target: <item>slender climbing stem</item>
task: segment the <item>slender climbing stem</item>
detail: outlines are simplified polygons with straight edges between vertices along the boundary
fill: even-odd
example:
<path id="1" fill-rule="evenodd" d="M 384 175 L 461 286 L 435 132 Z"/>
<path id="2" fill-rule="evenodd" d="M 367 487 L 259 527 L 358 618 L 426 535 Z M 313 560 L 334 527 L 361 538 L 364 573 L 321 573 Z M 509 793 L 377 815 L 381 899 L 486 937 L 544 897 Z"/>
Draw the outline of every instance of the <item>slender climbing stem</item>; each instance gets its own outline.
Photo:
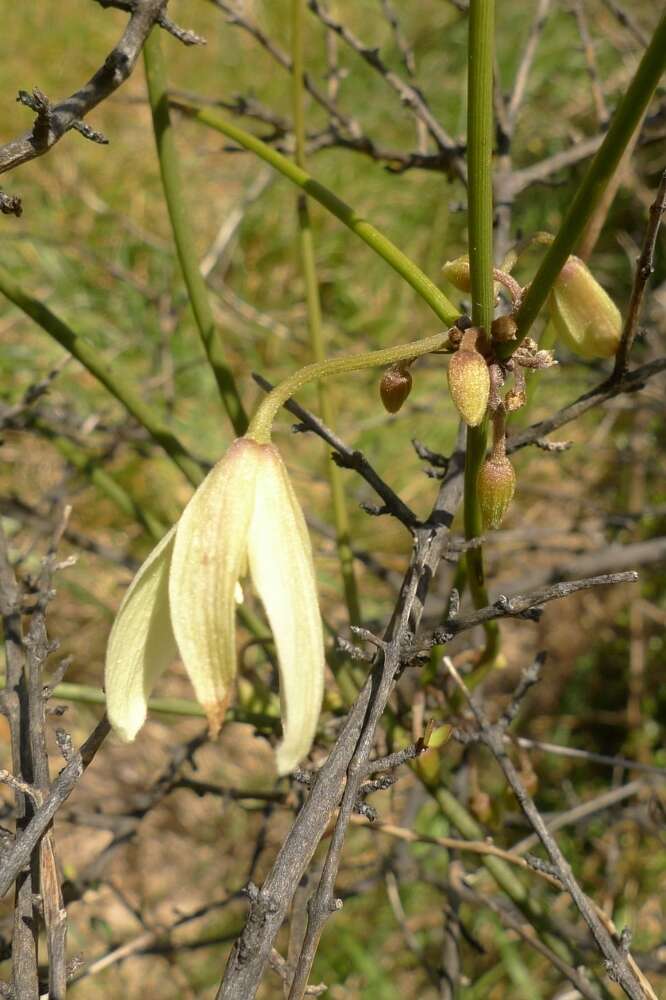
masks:
<path id="1" fill-rule="evenodd" d="M 252 419 L 248 428 L 247 436 L 262 444 L 270 442 L 272 424 L 277 413 L 287 400 L 309 382 L 336 375 L 355 372 L 375 367 L 384 366 L 400 361 L 420 357 L 426 354 L 446 349 L 449 342 L 449 329 L 427 338 L 363 354 L 334 358 L 321 362 L 316 362 L 302 368 L 275 387 L 263 400 Z"/>
<path id="2" fill-rule="evenodd" d="M 52 698 L 69 702 L 105 706 L 106 702 L 105 692 L 100 688 L 76 682 L 62 682 L 53 688 Z M 148 703 L 148 711 L 160 714 L 205 718 L 205 711 L 198 702 L 182 698 L 168 698 L 149 698 Z M 275 730 L 280 722 L 279 714 L 256 713 L 237 706 L 227 710 L 225 720 L 252 724 L 262 729 Z M 0 691 L 5 687 L 5 678 L 0 676 Z"/>
<path id="3" fill-rule="evenodd" d="M 231 371 L 226 362 L 220 335 L 215 323 L 205 283 L 201 273 L 188 214 L 168 102 L 166 69 L 158 30 L 154 29 L 146 41 L 143 52 L 149 99 L 164 194 L 168 210 L 177 253 L 197 327 L 211 368 L 214 374 L 221 399 L 237 437 L 244 433 L 248 421 Z"/>
<path id="4" fill-rule="evenodd" d="M 205 472 L 201 464 L 191 457 L 184 446 L 153 408 L 142 399 L 122 376 L 116 374 L 111 365 L 81 336 L 73 330 L 41 302 L 28 294 L 5 272 L 0 267 L 0 292 L 32 318 L 37 324 L 85 367 L 118 401 L 124 408 L 148 433 L 154 442 L 160 446 L 193 486 L 197 486 L 204 480 Z M 243 605 L 238 608 L 239 618 L 254 636 L 265 634 L 265 628 L 255 614 Z M 126 509 L 116 490 L 112 498 L 127 513 Z"/>
<path id="5" fill-rule="evenodd" d="M 327 468 L 330 486 L 337 550 L 350 625 L 359 625 L 361 620 L 360 602 L 355 574 L 348 513 L 341 470 L 327 453 Z M 305 284 L 308 327 L 312 355 L 315 361 L 324 362 L 326 351 L 309 204 L 303 193 L 297 195 L 297 207 L 300 251 Z M 295 140 L 295 162 L 300 168 L 305 168 L 305 117 L 303 75 L 303 26 L 304 0 L 292 0 L 291 18 L 292 28 L 292 63 L 293 109 Z M 328 384 L 321 380 L 318 384 L 319 407 L 323 421 L 329 428 L 334 425 L 334 412 Z"/>
<path id="6" fill-rule="evenodd" d="M 293 162 L 251 134 L 210 109 L 201 109 L 180 99 L 171 102 L 201 123 L 216 130 L 263 160 L 286 177 L 335 216 L 380 256 L 399 274 L 407 281 L 446 325 L 451 326 L 460 315 L 459 311 L 421 269 L 381 232 L 329 189 Z"/>
<path id="7" fill-rule="evenodd" d="M 493 211 L 492 188 L 494 7 L 494 0 L 470 0 L 468 54 L 468 161 L 469 249 L 473 323 L 489 332 L 493 316 L 494 300 L 493 277 Z M 480 426 L 468 428 L 465 465 L 463 510 L 466 539 L 478 537 L 482 531 L 481 514 L 477 494 L 477 481 L 480 468 L 485 456 L 487 440 L 487 418 Z M 489 602 L 484 577 L 483 552 L 481 546 L 467 550 L 466 557 L 469 587 L 475 607 L 484 606 Z M 487 662 L 493 659 L 498 649 L 499 633 L 496 623 L 490 623 L 486 630 L 486 647 L 482 660 Z"/>
<path id="8" fill-rule="evenodd" d="M 161 446 L 174 463 L 184 474 L 193 486 L 199 485 L 204 475 L 200 464 L 187 453 L 186 449 L 159 415 L 141 397 L 104 357 L 87 341 L 57 316 L 44 304 L 24 291 L 7 273 L 0 268 L 0 292 L 29 316 L 48 334 L 76 359 L 117 399 L 127 412 L 143 426 L 153 440 Z"/>

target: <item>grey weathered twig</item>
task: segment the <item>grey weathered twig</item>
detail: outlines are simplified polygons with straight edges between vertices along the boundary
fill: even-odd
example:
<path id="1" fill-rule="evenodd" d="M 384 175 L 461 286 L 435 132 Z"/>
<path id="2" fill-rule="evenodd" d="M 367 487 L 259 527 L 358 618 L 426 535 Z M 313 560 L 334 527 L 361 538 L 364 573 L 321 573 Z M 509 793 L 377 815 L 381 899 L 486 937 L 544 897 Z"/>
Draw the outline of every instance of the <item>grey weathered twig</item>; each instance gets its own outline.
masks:
<path id="1" fill-rule="evenodd" d="M 0 613 L 2 617 L 5 642 L 6 672 L 6 688 L 3 693 L 2 708 L 9 721 L 14 778 L 32 786 L 33 778 L 29 732 L 29 707 L 25 674 L 26 661 L 21 613 L 22 595 L 11 565 L 4 531 L 0 524 Z M 27 867 L 32 853 L 31 849 L 17 874 L 12 941 L 12 985 L 15 996 L 33 997 L 38 995 L 38 960 L 37 956 L 38 924 L 34 910 L 34 895 L 38 890 L 38 873 Z M 17 791 L 15 795 L 16 829 L 17 837 L 29 825 L 34 809 L 29 797 Z"/>
<path id="2" fill-rule="evenodd" d="M 648 764 L 621 756 L 612 756 L 582 749 L 530 738 L 513 736 L 511 740 L 524 749 L 533 749 L 561 756 L 602 764 L 615 769 L 622 769 L 652 774 L 666 778 L 666 768 Z"/>
<path id="3" fill-rule="evenodd" d="M 292 399 L 285 401 L 284 408 L 298 418 L 306 429 L 312 431 L 334 448 L 334 459 L 340 467 L 354 470 L 374 489 L 384 502 L 384 508 L 372 513 L 388 513 L 394 516 L 410 530 L 414 530 L 419 524 L 417 517 L 404 502 L 378 474 L 360 451 L 349 449 L 341 439 L 318 418 Z M 253 378 L 264 390 L 269 391 L 273 388 L 272 384 L 262 376 L 254 373 Z"/>
<path id="4" fill-rule="evenodd" d="M 440 546 L 444 532 L 426 530 L 421 533 L 402 591 L 397 610 L 387 632 L 387 646 L 380 656 L 370 681 L 372 685 L 364 720 L 354 751 L 346 771 L 347 779 L 338 815 L 320 881 L 308 907 L 308 925 L 288 1000 L 302 1000 L 323 928 L 327 920 L 341 905 L 334 895 L 334 888 L 348 825 L 356 805 L 359 789 L 364 776 L 374 741 L 376 729 L 385 709 L 396 678 L 401 668 L 406 636 L 415 628 L 415 619 L 419 619 L 422 613 L 422 600 L 418 592 L 423 589 L 426 568 L 432 565 L 433 549 L 437 554 L 436 566 L 441 554 Z"/>
<path id="5" fill-rule="evenodd" d="M 656 197 L 650 208 L 648 222 L 641 251 L 637 261 L 635 275 L 626 319 L 623 330 L 620 345 L 617 352 L 611 381 L 619 380 L 626 374 L 629 354 L 638 328 L 638 322 L 647 284 L 653 272 L 656 242 L 663 215 L 666 210 L 666 169 L 662 174 Z"/>
<path id="6" fill-rule="evenodd" d="M 235 4 L 219 0 L 211 0 L 215 5 L 227 15 L 230 24 L 237 26 L 246 32 L 285 70 L 291 74 L 292 68 L 292 62 L 290 56 Z M 360 125 L 351 117 L 343 114 L 334 102 L 316 86 L 310 75 L 306 73 L 303 78 L 303 85 L 316 102 L 328 112 L 332 121 L 348 130 L 351 136 L 361 136 Z"/>
<path id="7" fill-rule="evenodd" d="M 202 40 L 192 34 L 179 29 L 165 16 L 166 0 L 135 0 L 125 3 L 108 0 L 95 0 L 103 6 L 114 6 L 130 12 L 130 17 L 123 34 L 102 65 L 86 84 L 66 99 L 51 105 L 38 90 L 20 99 L 36 111 L 35 123 L 30 131 L 0 146 L 0 173 L 4 173 L 46 153 L 71 129 L 77 129 L 94 140 L 97 134 L 87 126 L 83 127 L 82 118 L 124 83 L 132 72 L 148 35 L 156 22 L 187 44 Z M 13 214 L 20 214 L 20 200 L 14 198 Z M 9 212 L 8 204 L 11 200 L 5 194 L 2 209 Z"/>
<path id="8" fill-rule="evenodd" d="M 599 127 L 604 128 L 608 121 L 609 114 L 601 82 L 594 49 L 594 43 L 590 34 L 586 13 L 581 0 L 570 0 L 572 11 L 575 16 L 588 70 L 598 123 Z"/>
<path id="9" fill-rule="evenodd" d="M 598 586 L 634 582 L 638 581 L 638 574 L 633 572 L 607 574 L 580 580 L 566 581 L 528 593 L 506 597 L 502 595 L 491 605 L 473 612 L 467 616 L 456 617 L 444 623 L 442 627 L 434 632 L 429 642 L 434 645 L 446 643 L 455 635 L 492 620 L 509 617 L 527 618 L 534 617 L 531 613 L 541 608 L 545 603 L 563 598 L 582 590 Z M 423 646 L 422 640 L 418 641 L 419 648 Z"/>
<path id="10" fill-rule="evenodd" d="M 377 48 L 365 45 L 346 25 L 334 18 L 318 0 L 308 0 L 309 8 L 329 30 L 334 32 L 358 55 L 381 76 L 398 95 L 403 105 L 409 109 L 416 118 L 422 121 L 442 154 L 446 154 L 449 169 L 453 175 L 464 181 L 466 180 L 466 166 L 461 154 L 461 148 L 446 131 L 430 109 L 427 99 L 417 87 L 406 81 L 383 61 Z"/>
<path id="11" fill-rule="evenodd" d="M 84 744 L 66 765 L 51 785 L 41 805 L 35 812 L 27 826 L 17 838 L 15 843 L 4 857 L 0 874 L 0 896 L 5 894 L 29 862 L 33 850 L 49 826 L 61 805 L 66 801 L 86 768 L 93 759 L 97 751 L 110 731 L 110 726 L 105 714 Z"/>
<path id="12" fill-rule="evenodd" d="M 344 813 L 341 809 L 336 826 L 337 832 L 324 891 L 329 890 L 337 868 L 345 829 L 356 802 L 356 793 L 372 747 L 375 727 L 400 666 L 400 650 L 408 632 L 413 633 L 421 619 L 430 582 L 440 560 L 452 520 L 462 495 L 462 473 L 457 465 L 442 484 L 430 521 L 433 527 L 416 529 L 416 542 L 393 621 L 387 633 L 392 645 L 385 656 L 379 659 L 344 724 L 334 748 L 316 777 L 313 787 L 261 889 L 252 900 L 245 928 L 232 950 L 217 1000 L 245 1000 L 254 995 L 269 957 L 273 941 L 287 913 L 295 890 L 338 804 L 345 779 L 349 790 Z M 354 756 L 355 770 L 351 778 L 347 773 Z M 309 948 L 304 961 L 308 962 Z"/>
<path id="13" fill-rule="evenodd" d="M 588 817 L 610 808 L 640 793 L 646 786 L 644 781 L 635 780 L 619 787 L 612 788 L 590 800 L 581 802 L 575 806 L 547 820 L 547 828 L 552 833 L 568 825 L 577 823 Z M 536 833 L 532 833 L 521 841 L 513 845 L 511 852 L 524 855 L 538 845 L 540 839 Z"/>
<path id="14" fill-rule="evenodd" d="M 590 985 L 580 971 L 574 968 L 536 935 L 531 928 L 512 915 L 505 907 L 501 906 L 488 894 L 482 894 L 473 889 L 463 877 L 460 862 L 454 862 L 451 866 L 451 879 L 450 886 L 446 886 L 447 893 L 452 890 L 464 900 L 478 907 L 486 907 L 496 914 L 504 926 L 514 931 L 523 941 L 543 956 L 568 979 L 577 990 L 579 994 L 589 1000 L 598 1000 L 598 994 Z"/>
<path id="15" fill-rule="evenodd" d="M 582 917 L 589 928 L 600 951 L 604 955 L 607 973 L 610 979 L 618 983 L 631 1000 L 645 1000 L 649 996 L 638 977 L 627 950 L 614 941 L 599 917 L 595 907 L 581 888 L 572 870 L 526 789 L 506 750 L 503 730 L 490 724 L 483 710 L 471 696 L 464 682 L 450 659 L 444 656 L 445 667 L 464 696 L 476 720 L 480 737 L 496 759 L 521 808 L 544 848 L 562 885 L 566 887 Z"/>
<path id="16" fill-rule="evenodd" d="M 510 437 L 507 443 L 507 453 L 511 454 L 522 448 L 535 443 L 547 435 L 579 417 L 592 408 L 622 393 L 631 393 L 642 389 L 648 380 L 666 370 L 666 356 L 654 360 L 616 379 L 608 379 L 582 395 L 576 400 L 547 418 Z"/>
<path id="17" fill-rule="evenodd" d="M 165 0 L 163 8 L 154 20 L 157 25 L 186 45 L 204 45 L 207 41 L 202 37 L 193 31 L 185 29 L 176 24 L 166 13 L 166 5 L 169 0 Z M 133 14 L 141 4 L 142 0 L 92 0 L 105 8 L 115 8 Z"/>
<path id="18" fill-rule="evenodd" d="M 507 118 L 512 135 L 525 96 L 527 83 L 536 52 L 538 44 L 546 24 L 552 0 L 539 0 L 515 77 L 512 90 L 507 109 Z"/>

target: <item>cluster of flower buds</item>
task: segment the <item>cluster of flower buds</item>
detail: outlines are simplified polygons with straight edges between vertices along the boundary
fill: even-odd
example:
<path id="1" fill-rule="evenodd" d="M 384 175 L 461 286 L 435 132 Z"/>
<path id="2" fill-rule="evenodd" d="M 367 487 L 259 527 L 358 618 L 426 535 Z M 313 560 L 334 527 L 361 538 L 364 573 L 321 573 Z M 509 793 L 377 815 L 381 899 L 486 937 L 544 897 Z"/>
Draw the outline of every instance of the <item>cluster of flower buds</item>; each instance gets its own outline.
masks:
<path id="1" fill-rule="evenodd" d="M 489 340 L 482 330 L 471 328 L 462 333 L 456 330 L 449 340 L 455 351 L 449 363 L 448 382 L 452 399 L 463 420 L 471 427 L 479 426 L 488 411 L 493 421 L 493 446 L 479 473 L 477 489 L 485 528 L 498 528 L 514 496 L 516 481 L 515 472 L 506 454 L 505 415 L 525 405 L 525 371 L 547 368 L 557 364 L 551 351 L 541 350 L 531 338 L 524 339 L 506 360 L 494 346 L 517 340 L 518 332 L 516 318 L 523 290 L 510 275 L 494 269 L 495 293 L 499 284 L 507 288 L 513 301 L 512 313 L 497 317 L 491 325 Z M 555 329 L 569 347 L 584 358 L 609 357 L 616 353 L 621 339 L 621 316 L 615 304 L 579 258 L 570 256 L 553 285 L 549 300 L 550 315 Z M 471 289 L 469 256 L 465 255 L 446 263 L 442 269 L 444 277 L 460 291 L 468 293 Z M 505 379 L 511 374 L 514 385 L 504 392 Z"/>

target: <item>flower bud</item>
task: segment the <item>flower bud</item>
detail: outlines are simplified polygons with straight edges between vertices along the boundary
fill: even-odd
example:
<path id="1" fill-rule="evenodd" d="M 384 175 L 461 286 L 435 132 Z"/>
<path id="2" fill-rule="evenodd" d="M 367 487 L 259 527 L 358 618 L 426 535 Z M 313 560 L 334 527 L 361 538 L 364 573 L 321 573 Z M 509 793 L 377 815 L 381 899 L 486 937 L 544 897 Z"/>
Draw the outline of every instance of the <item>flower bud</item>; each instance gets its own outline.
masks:
<path id="1" fill-rule="evenodd" d="M 514 495 L 516 480 L 515 472 L 511 463 L 505 455 L 496 456 L 492 455 L 486 459 L 480 470 L 477 482 L 477 493 L 481 510 L 484 527 L 488 529 L 498 529 Z"/>
<path id="2" fill-rule="evenodd" d="M 550 316 L 555 329 L 572 351 L 584 358 L 611 357 L 617 352 L 621 336 L 622 322 L 619 310 L 603 288 L 596 280 L 583 261 L 571 255 L 554 283 L 550 298 Z"/>
<path id="3" fill-rule="evenodd" d="M 449 389 L 454 403 L 463 420 L 470 426 L 480 425 L 487 409 L 490 391 L 490 375 L 487 363 L 475 346 L 478 330 L 472 328 L 466 332 L 459 348 L 450 360 L 447 373 Z"/>
<path id="4" fill-rule="evenodd" d="M 493 341 L 503 343 L 516 340 L 517 334 L 517 324 L 513 315 L 502 315 L 493 320 L 491 327 L 491 336 Z"/>
<path id="5" fill-rule="evenodd" d="M 382 402 L 386 410 L 392 414 L 398 412 L 410 393 L 412 386 L 412 377 L 408 368 L 402 364 L 395 364 L 386 369 L 381 378 L 379 389 Z"/>
<path id="6" fill-rule="evenodd" d="M 469 255 L 464 255 L 451 261 L 447 261 L 442 268 L 442 273 L 447 281 L 460 291 L 469 293 L 471 289 Z"/>

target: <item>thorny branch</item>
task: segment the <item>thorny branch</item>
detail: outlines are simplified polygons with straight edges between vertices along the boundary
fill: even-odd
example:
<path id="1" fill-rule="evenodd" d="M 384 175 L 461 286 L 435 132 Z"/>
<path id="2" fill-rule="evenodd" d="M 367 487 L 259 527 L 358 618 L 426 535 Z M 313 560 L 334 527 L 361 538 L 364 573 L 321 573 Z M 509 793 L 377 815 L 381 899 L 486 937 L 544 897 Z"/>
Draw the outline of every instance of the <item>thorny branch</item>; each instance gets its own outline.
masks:
<path id="1" fill-rule="evenodd" d="M 633 393 L 643 388 L 648 380 L 666 370 L 666 356 L 647 363 L 633 371 L 618 378 L 610 378 L 582 395 L 578 399 L 546 418 L 523 431 L 510 436 L 507 445 L 507 453 L 511 454 L 531 444 L 535 444 L 557 429 L 577 419 L 585 413 L 600 404 L 609 400 L 622 393 Z"/>
<path id="2" fill-rule="evenodd" d="M 118 0 L 94 0 L 103 7 L 117 7 L 131 14 L 123 34 L 102 65 L 86 84 L 63 101 L 53 105 L 36 87 L 31 96 L 22 90 L 17 99 L 36 112 L 33 128 L 28 132 L 0 146 L 0 173 L 4 173 L 48 152 L 69 130 L 74 129 L 93 141 L 106 143 L 106 139 L 83 122 L 84 117 L 124 83 L 132 72 L 150 31 L 155 22 L 186 44 L 202 44 L 201 38 L 176 26 L 166 15 L 167 0 L 132 0 L 125 2 Z M 20 198 L 0 193 L 0 212 L 20 215 L 22 210 Z"/>
<path id="3" fill-rule="evenodd" d="M 377 726 L 400 673 L 425 643 L 416 637 L 429 588 L 449 542 L 449 529 L 461 496 L 461 451 L 443 463 L 443 482 L 432 515 L 423 523 L 359 453 L 348 448 L 331 430 L 295 402 L 285 407 L 333 448 L 340 465 L 358 472 L 382 499 L 384 506 L 373 513 L 391 513 L 414 535 L 414 549 L 395 612 L 372 660 L 372 672 L 344 723 L 338 739 L 320 771 L 308 779 L 309 794 L 261 889 L 249 889 L 249 917 L 232 953 L 218 997 L 244 1000 L 253 995 L 268 962 L 277 968 L 293 999 L 320 991 L 306 982 L 322 929 L 339 904 L 333 891 L 349 823 L 366 823 L 357 813 L 362 796 L 381 782 L 368 782 L 368 774 L 392 770 L 418 754 L 418 747 L 371 760 Z M 464 180 L 463 150 L 439 124 L 416 80 L 414 59 L 388 0 L 382 0 L 382 8 L 400 49 L 407 80 L 390 69 L 376 48 L 365 44 L 315 0 L 309 6 L 324 25 L 384 79 L 438 149 L 430 154 L 422 143 L 417 154 L 380 149 L 337 104 L 337 87 L 323 93 L 309 76 L 304 86 L 330 117 L 329 125 L 308 140 L 312 150 L 338 145 L 386 162 L 396 171 L 413 167 L 452 172 Z M 78 753 L 70 753 L 61 774 L 50 784 L 23 772 L 27 749 L 13 738 L 18 835 L 3 858 L 0 889 L 4 892 L 18 879 L 14 945 L 15 983 L 28 990 L 38 987 L 34 911 L 37 868 L 25 869 L 39 842 L 45 844 L 50 823 L 109 730 L 104 717 Z M 155 22 L 186 44 L 199 44 L 203 39 L 174 25 L 166 15 L 166 0 L 94 0 L 104 7 L 114 7 L 131 14 L 126 32 L 103 66 L 87 85 L 66 101 L 54 106 L 37 90 L 20 98 L 37 116 L 32 132 L 0 148 L 0 173 L 43 154 L 72 127 L 96 142 L 103 139 L 81 119 L 129 76 L 150 28 Z M 509 147 L 550 3 L 540 0 L 510 97 L 499 101 L 503 111 L 499 137 L 497 194 L 498 220 L 508 241 L 513 198 L 531 184 L 549 180 L 554 173 L 593 154 L 601 139 L 596 135 L 518 172 L 511 167 Z M 514 769 L 509 781 L 551 858 L 549 870 L 533 868 L 547 883 L 567 885 L 583 914 L 608 961 L 608 971 L 632 997 L 654 996 L 620 940 L 615 941 L 605 925 L 593 922 L 596 911 L 583 894 Z M 0 559 L 0 601 L 5 624 L 9 685 L 3 704 L 11 720 L 17 718 L 17 685 L 32 655 L 33 695 L 43 708 L 39 669 L 47 640 L 39 617 L 29 645 L 21 632 L 20 595 L 7 560 Z M 615 573 L 563 583 L 499 600 L 471 615 L 451 617 L 430 641 L 441 643 L 492 618 L 535 618 L 543 604 L 588 587 L 634 581 L 636 573 Z M 666 367 L 666 359 L 657 359 L 628 374 L 618 358 L 615 375 L 558 413 L 511 438 L 508 451 L 543 442 L 543 436 L 620 393 L 634 392 Z M 332 821 L 334 828 L 324 869 L 310 907 L 307 933 L 297 962 L 287 964 L 272 947 L 300 878 Z M 202 735 L 178 750 L 170 766 L 128 816 L 119 816 L 111 846 L 100 855 L 97 871 L 120 845 L 128 840 L 155 804 L 175 788 L 241 797 L 180 775 L 180 770 L 204 739 Z M 535 675 L 535 666 L 494 728 L 472 701 L 480 734 L 504 768 L 508 764 L 506 731 Z M 625 360 L 634 335 L 658 229 L 657 200 L 639 264 L 625 336 Z M 231 21 L 249 33 L 286 70 L 292 69 L 289 57 L 235 5 L 213 0 Z M 252 98 L 239 97 L 226 106 L 272 127 L 275 142 L 288 141 L 289 122 Z M 584 997 L 594 996 L 581 973 L 514 920 L 513 928 L 566 976 Z M 508 860 L 515 866 L 526 867 L 525 860 L 482 841 L 429 838 L 446 847 Z M 62 992 L 63 957 L 56 957 L 49 990 L 53 1000 Z M 416 836 L 413 831 L 379 823 L 376 830 L 409 842 Z M 127 953 L 154 945 L 158 935 L 150 931 L 136 939 Z M 20 214 L 20 200 L 1 195 L 0 209 Z M 460 880 L 447 888 L 469 898 L 475 893 Z M 626 759 L 589 755 L 589 759 L 631 767 Z M 42 615 L 49 590 L 46 584 L 36 610 Z M 515 738 L 517 744 L 549 748 L 549 744 Z M 114 962 L 122 957 L 122 947 L 105 956 Z M 623 24 L 620 8 L 606 0 Z M 48 890 L 57 903 L 60 886 Z M 49 939 L 58 946 L 59 929 Z M 265 801 L 280 801 L 271 792 Z M 511 918 L 499 915 L 511 927 Z"/>
<path id="4" fill-rule="evenodd" d="M 619 983 L 631 1000 L 644 1000 L 654 993 L 647 993 L 637 974 L 638 970 L 627 949 L 621 942 L 615 942 L 600 919 L 595 908 L 578 883 L 571 868 L 536 807 L 507 752 L 504 738 L 505 724 L 491 725 L 484 711 L 473 698 L 450 658 L 444 657 L 444 664 L 466 701 L 477 723 L 479 738 L 493 754 L 525 815 L 545 849 L 553 868 L 553 872 L 569 892 L 576 906 L 589 928 L 601 952 L 605 956 L 606 971 L 610 979 Z"/>
<path id="5" fill-rule="evenodd" d="M 436 645 L 444 644 L 457 634 L 489 621 L 500 618 L 515 617 L 534 621 L 538 621 L 544 604 L 554 600 L 558 600 L 577 592 L 592 587 L 634 582 L 638 581 L 638 575 L 635 571 L 602 575 L 586 579 L 562 582 L 525 595 L 516 595 L 509 597 L 502 595 L 491 606 L 480 609 L 467 616 L 454 618 L 446 621 L 442 627 L 433 634 L 431 642 Z"/>
<path id="6" fill-rule="evenodd" d="M 361 773 L 370 754 L 376 724 L 392 688 L 400 664 L 399 649 L 405 630 L 415 630 L 422 615 L 428 587 L 439 561 L 453 516 L 462 496 L 462 474 L 458 469 L 443 481 L 431 520 L 440 527 L 417 529 L 415 546 L 394 617 L 394 623 L 388 627 L 386 639 L 392 642 L 389 652 L 380 657 L 349 714 L 333 749 L 317 776 L 314 784 L 261 889 L 251 903 L 246 925 L 232 951 L 217 1000 L 239 1000 L 253 995 L 262 976 L 275 937 L 286 915 L 295 890 L 338 804 L 345 777 L 354 758 L 353 792 L 349 793 L 336 825 L 337 835 L 329 866 L 329 885 L 337 870 L 347 818 L 351 814 Z"/>
<path id="7" fill-rule="evenodd" d="M 69 512 L 66 507 L 53 534 L 49 550 L 35 584 L 36 600 L 32 607 L 27 632 L 23 629 L 22 614 L 26 606 L 26 591 L 18 582 L 11 565 L 4 532 L 0 527 L 0 612 L 3 622 L 7 663 L 6 687 L 2 697 L 2 708 L 9 719 L 14 773 L 10 782 L 15 791 L 17 819 L 16 840 L 4 854 L 0 874 L 0 896 L 16 882 L 15 920 L 13 942 L 13 989 L 16 996 L 32 996 L 37 984 L 39 926 L 42 919 L 45 928 L 48 953 L 49 996 L 56 1000 L 65 996 L 67 975 L 65 940 L 67 924 L 50 824 L 109 730 L 104 719 L 77 755 L 70 752 L 69 738 L 63 732 L 58 739 L 67 761 L 66 767 L 54 783 L 50 783 L 45 727 L 45 698 L 43 671 L 45 660 L 56 646 L 47 639 L 46 610 L 52 595 L 52 578 L 58 567 L 57 548 L 66 528 Z"/>
<path id="8" fill-rule="evenodd" d="M 626 374 L 629 354 L 638 329 L 638 322 L 647 284 L 653 272 L 655 251 L 659 230 L 663 215 L 666 210 L 666 169 L 662 174 L 656 197 L 649 211 L 649 220 L 642 247 L 637 263 L 634 281 L 627 315 L 620 344 L 616 356 L 611 381 L 620 379 Z"/>

